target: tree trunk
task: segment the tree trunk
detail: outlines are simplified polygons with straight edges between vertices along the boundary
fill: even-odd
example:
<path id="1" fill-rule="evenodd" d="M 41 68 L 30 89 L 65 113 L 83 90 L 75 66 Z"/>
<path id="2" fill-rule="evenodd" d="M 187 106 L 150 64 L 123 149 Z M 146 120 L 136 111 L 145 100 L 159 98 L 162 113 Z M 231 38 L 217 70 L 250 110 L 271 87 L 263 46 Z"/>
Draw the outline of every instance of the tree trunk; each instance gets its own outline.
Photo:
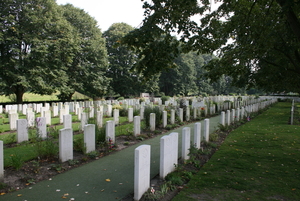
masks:
<path id="1" fill-rule="evenodd" d="M 17 87 L 17 90 L 15 91 L 16 99 L 17 104 L 23 104 L 23 100 L 24 90 L 20 88 L 23 88 L 21 87 Z"/>

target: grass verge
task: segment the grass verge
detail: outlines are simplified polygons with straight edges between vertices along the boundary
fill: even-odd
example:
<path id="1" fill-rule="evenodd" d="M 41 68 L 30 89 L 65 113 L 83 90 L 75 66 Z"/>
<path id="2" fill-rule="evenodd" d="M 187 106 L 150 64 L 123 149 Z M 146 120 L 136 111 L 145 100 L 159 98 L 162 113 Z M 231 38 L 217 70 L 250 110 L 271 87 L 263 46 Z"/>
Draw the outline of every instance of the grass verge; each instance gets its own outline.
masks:
<path id="1" fill-rule="evenodd" d="M 294 126 L 288 124 L 290 109 L 290 103 L 277 103 L 276 105 L 254 119 L 233 131 L 228 136 L 220 148 L 212 157 L 189 182 L 186 186 L 173 200 L 222 200 L 226 201 L 237 200 L 300 200 L 300 196 L 299 181 L 300 177 L 299 173 L 300 155 L 300 134 L 299 136 L 300 129 L 299 125 Z"/>

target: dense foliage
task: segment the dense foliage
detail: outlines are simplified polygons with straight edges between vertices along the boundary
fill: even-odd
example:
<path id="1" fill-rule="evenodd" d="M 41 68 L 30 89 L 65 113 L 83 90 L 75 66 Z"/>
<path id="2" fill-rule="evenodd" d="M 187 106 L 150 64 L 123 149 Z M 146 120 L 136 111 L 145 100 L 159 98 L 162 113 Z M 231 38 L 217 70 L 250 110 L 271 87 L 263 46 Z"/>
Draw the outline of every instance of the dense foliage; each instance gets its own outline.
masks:
<path id="1" fill-rule="evenodd" d="M 174 66 L 173 61 L 181 52 L 196 51 L 203 53 L 217 53 L 219 58 L 211 61 L 206 67 L 209 77 L 215 81 L 225 74 L 231 76 L 233 84 L 244 87 L 258 86 L 268 91 L 291 91 L 300 92 L 300 56 L 299 52 L 300 28 L 299 14 L 300 8 L 300 2 L 292 0 L 257 0 L 253 1 L 243 0 L 236 1 L 228 0 L 215 0 L 220 6 L 212 12 L 209 0 L 190 0 L 186 1 L 176 0 L 156 0 L 151 2 L 146 1 L 144 5 L 146 17 L 142 26 L 124 38 L 123 42 L 133 49 L 137 49 L 142 60 L 136 68 L 145 74 L 149 75 Z M 180 37 L 180 42 L 174 40 L 174 35 Z"/>
<path id="2" fill-rule="evenodd" d="M 40 94 L 50 94 L 58 90 L 62 92 L 60 98 L 67 101 L 75 91 L 83 92 L 91 97 L 100 96 L 104 94 L 109 83 L 104 75 L 107 66 L 105 42 L 95 20 L 82 10 L 75 8 L 70 5 L 62 6 L 58 6 L 54 0 L 6 0 L 0 2 L 0 8 L 1 12 L 0 21 L 0 79 L 1 93 L 6 95 L 15 94 L 18 103 L 22 103 L 22 97 L 25 92 L 28 91 Z"/>

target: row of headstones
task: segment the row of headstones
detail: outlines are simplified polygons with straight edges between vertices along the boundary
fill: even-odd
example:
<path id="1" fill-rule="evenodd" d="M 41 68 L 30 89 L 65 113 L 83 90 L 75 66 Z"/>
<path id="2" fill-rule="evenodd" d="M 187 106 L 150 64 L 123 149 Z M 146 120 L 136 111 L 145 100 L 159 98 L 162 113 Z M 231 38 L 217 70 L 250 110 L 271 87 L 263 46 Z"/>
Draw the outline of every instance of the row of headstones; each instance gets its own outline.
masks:
<path id="1" fill-rule="evenodd" d="M 56 116 L 58 112 L 62 108 L 68 108 L 71 112 L 75 112 L 78 107 L 83 108 L 98 107 L 102 105 L 123 104 L 121 105 L 128 106 L 140 105 L 143 106 L 153 104 L 148 98 L 140 104 L 139 99 L 127 99 L 120 101 L 114 100 L 96 101 L 74 102 L 68 102 L 64 103 L 60 102 L 51 104 L 51 108 L 58 108 L 53 110 L 54 116 Z M 224 101 L 228 100 L 234 102 L 235 108 L 244 105 L 248 105 L 256 103 L 260 101 L 260 99 L 254 99 L 250 96 L 242 96 L 243 101 L 237 101 L 237 97 L 227 96 L 212 96 L 210 97 L 205 97 L 199 103 L 199 98 L 195 97 L 188 99 L 192 99 L 192 106 L 197 102 L 202 105 L 206 104 L 210 102 L 214 102 L 221 106 L 223 105 Z M 41 103 L 38 104 L 34 103 L 32 104 L 24 104 L 6 105 L 4 110 L 8 113 L 10 110 L 14 110 L 18 112 L 22 112 L 25 116 L 27 108 L 32 108 L 35 113 L 40 113 L 44 105 Z M 170 97 L 170 100 L 165 102 L 165 106 L 170 104 L 176 106 L 177 104 L 177 98 Z M 162 101 L 161 98 L 154 98 L 154 100 L 158 105 L 162 105 Z M 44 108 L 49 111 L 50 108 L 50 103 L 45 103 Z M 3 113 L 3 107 L 4 106 L 0 105 L 0 113 Z M 187 100 L 185 105 L 189 105 L 189 101 Z M 232 109 L 227 106 L 227 108 L 222 109 Z M 225 102 L 225 106 L 226 105 L 230 104 Z M 242 103 L 245 104 L 238 105 Z"/>
<path id="2" fill-rule="evenodd" d="M 51 112 L 47 109 L 49 109 L 49 104 L 46 104 L 46 107 L 42 107 L 40 108 L 41 112 L 41 117 L 46 117 L 46 123 L 51 126 Z M 28 126 L 30 127 L 34 126 L 34 118 L 35 114 L 33 112 L 33 108 L 26 108 L 26 113 L 28 122 Z M 15 110 L 11 110 L 9 111 L 10 115 L 10 122 L 12 122 L 10 127 L 11 131 L 16 129 L 16 125 L 15 123 L 18 118 L 18 115 Z M 60 123 L 63 123 L 63 115 L 69 114 L 69 105 L 64 105 L 66 106 L 60 106 L 59 115 L 60 119 Z M 108 116 L 112 116 L 112 105 L 106 105 L 105 109 L 103 106 L 99 106 L 99 109 Z M 193 108 L 194 110 L 194 119 L 197 114 L 196 107 L 202 107 L 205 111 L 205 116 L 207 115 L 207 111 L 208 109 L 204 104 L 203 102 L 200 102 L 200 104 L 195 104 Z M 79 104 L 75 104 L 77 105 L 75 111 L 78 116 L 78 119 L 81 120 L 81 116 L 83 108 L 79 107 Z M 216 112 L 216 106 L 214 105 L 209 107 L 210 114 L 214 114 Z M 89 106 L 89 116 L 87 117 L 94 117 L 94 108 Z M 53 116 L 57 116 L 58 114 L 58 106 L 53 106 Z M 129 113 L 128 117 L 131 123 L 132 116 L 131 113 L 132 109 L 130 107 L 129 109 Z M 144 109 L 143 106 L 138 109 L 141 109 L 140 114 L 140 115 L 143 120 L 143 113 Z M 187 120 L 189 120 L 189 111 L 187 111 Z M 231 107 L 227 106 L 229 107 L 225 107 L 225 111 Z M 162 110 L 164 110 L 164 106 L 161 106 Z M 189 106 L 187 109 L 189 110 Z M 220 108 L 217 109 L 219 111 Z M 181 116 L 180 113 L 179 116 Z"/>
<path id="3" fill-rule="evenodd" d="M 230 125 L 232 123 L 236 121 L 238 121 L 246 117 L 248 117 L 248 121 L 251 113 L 256 112 L 276 102 L 278 100 L 274 99 L 272 99 L 270 100 L 250 105 L 240 108 L 230 110 L 224 111 L 221 112 L 221 115 L 220 124 L 224 126 L 226 125 Z"/>
<path id="4" fill-rule="evenodd" d="M 139 200 L 145 192 L 149 189 L 150 185 L 150 169 L 151 145 L 141 145 L 135 149 L 134 174 L 134 200 Z M 174 132 L 164 136 L 160 140 L 160 166 L 159 175 L 163 180 L 169 173 L 174 171 L 175 167 L 178 163 L 178 133 Z M 199 122 L 194 124 L 194 140 L 193 142 L 196 148 L 200 149 L 201 139 L 204 139 L 207 143 L 209 140 L 209 119 L 204 119 L 204 132 L 201 136 L 201 123 Z M 184 127 L 182 131 L 182 145 L 181 156 L 182 160 L 189 160 L 189 153 L 191 146 L 191 134 L 190 127 Z"/>
<path id="5" fill-rule="evenodd" d="M 145 192 L 149 189 L 150 185 L 150 157 L 151 145 L 142 145 L 135 149 L 135 158 L 134 181 L 134 200 L 139 200 Z M 162 137 L 160 141 L 160 177 L 163 178 L 168 174 L 173 171 L 178 160 L 178 133 L 172 133 Z M 271 99 L 271 100 L 254 104 L 241 108 L 241 114 L 240 112 L 240 108 L 237 108 L 237 114 L 233 108 L 231 117 L 230 110 L 227 110 L 227 124 L 230 124 L 230 120 L 237 121 L 253 112 L 257 112 L 271 104 L 275 103 L 277 99 Z M 204 119 L 204 132 L 201 137 L 201 123 L 194 123 L 194 145 L 198 150 L 200 147 L 201 139 L 204 139 L 207 143 L 209 140 L 209 119 Z M 190 127 L 184 127 L 182 131 L 182 154 L 181 156 L 182 160 L 189 160 L 189 152 L 191 144 L 190 131 Z M 221 124 L 225 125 L 225 112 L 221 112 Z"/>
<path id="6" fill-rule="evenodd" d="M 74 159 L 73 158 L 73 132 L 72 128 L 64 128 L 59 130 L 59 159 L 62 163 L 63 162 Z M 94 151 L 96 147 L 95 136 L 95 125 L 93 124 L 87 124 L 89 125 L 85 125 L 84 132 L 84 142 L 86 150 L 85 149 L 86 153 L 88 153 Z M 3 145 L 3 141 L 0 141 L 0 181 L 2 181 L 3 183 L 4 177 L 4 162 Z M 22 120 L 18 120 L 18 125 L 23 126 L 25 131 L 26 130 L 27 124 L 26 119 L 20 119 Z M 28 140 L 28 133 L 23 135 L 23 140 Z M 44 137 L 45 138 L 47 136 L 41 136 L 45 133 L 41 133 L 40 132 L 40 137 Z M 26 135 L 27 135 L 27 139 L 24 139 Z M 43 118 L 45 117 L 40 117 Z"/>

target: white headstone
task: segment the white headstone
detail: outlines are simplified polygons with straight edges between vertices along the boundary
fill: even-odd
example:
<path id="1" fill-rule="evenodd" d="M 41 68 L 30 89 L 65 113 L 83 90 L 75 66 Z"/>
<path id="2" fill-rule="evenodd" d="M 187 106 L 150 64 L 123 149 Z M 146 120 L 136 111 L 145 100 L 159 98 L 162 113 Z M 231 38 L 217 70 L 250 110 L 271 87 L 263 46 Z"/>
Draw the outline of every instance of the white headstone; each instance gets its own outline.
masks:
<path id="1" fill-rule="evenodd" d="M 190 127 L 185 127 L 184 129 L 183 127 L 182 134 L 182 159 L 184 160 L 188 160 L 189 158 L 190 141 Z"/>
<path id="2" fill-rule="evenodd" d="M 63 128 L 66 128 L 64 129 L 68 128 L 72 128 L 72 115 L 68 114 L 67 115 L 63 115 Z"/>
<path id="3" fill-rule="evenodd" d="M 51 125 L 51 111 L 49 110 L 47 110 L 43 112 L 44 114 L 45 119 L 46 117 L 46 123 L 47 125 Z"/>
<path id="4" fill-rule="evenodd" d="M 36 119 L 36 123 L 38 135 L 40 137 L 43 139 L 47 138 L 46 120 L 46 118 L 44 117 L 37 117 Z"/>
<path id="5" fill-rule="evenodd" d="M 150 186 L 150 156 L 151 146 L 149 145 L 141 145 L 135 149 L 134 176 L 134 200 L 140 200 L 143 194 L 147 191 Z"/>
<path id="6" fill-rule="evenodd" d="M 173 109 L 171 109 L 171 113 L 170 122 L 171 124 L 175 124 L 175 110 Z"/>
<path id="7" fill-rule="evenodd" d="M 98 129 L 99 128 L 103 127 L 103 111 L 99 110 L 101 111 L 97 111 L 97 116 L 96 117 Z"/>
<path id="8" fill-rule="evenodd" d="M 111 142 L 112 143 L 116 142 L 115 141 L 115 122 L 113 121 L 107 121 L 106 124 L 106 137 L 107 141 Z"/>
<path id="9" fill-rule="evenodd" d="M 88 125 L 88 114 L 84 112 L 82 112 L 81 115 L 81 129 L 83 132 L 84 129 L 84 127 L 87 123 Z"/>
<path id="10" fill-rule="evenodd" d="M 134 136 L 136 136 L 140 135 L 141 127 L 140 123 L 141 125 L 141 120 L 140 116 L 135 116 L 134 119 Z"/>
<path id="11" fill-rule="evenodd" d="M 28 124 L 28 127 L 34 127 L 35 125 L 35 113 L 33 112 L 28 111 L 26 116 Z"/>
<path id="12" fill-rule="evenodd" d="M 163 111 L 162 119 L 163 118 L 162 120 L 163 126 L 164 129 L 167 125 L 167 111 Z"/>
<path id="13" fill-rule="evenodd" d="M 150 113 L 150 131 L 155 131 L 156 116 L 156 114 L 154 113 Z"/>
<path id="14" fill-rule="evenodd" d="M 205 119 L 204 122 L 204 138 L 206 142 L 209 142 L 209 119 Z"/>
<path id="15" fill-rule="evenodd" d="M 114 109 L 113 112 L 114 121 L 117 126 L 119 123 L 119 110 L 118 109 Z"/>
<path id="16" fill-rule="evenodd" d="M 220 119 L 220 123 L 221 125 L 225 126 L 225 113 L 223 110 L 221 113 Z"/>
<path id="17" fill-rule="evenodd" d="M 172 145 L 171 136 L 167 135 L 165 136 L 163 136 L 160 140 L 160 178 L 164 179 L 166 175 L 173 171 L 173 167 L 174 165 L 172 159 L 172 154 L 173 150 L 172 149 Z"/>
<path id="18" fill-rule="evenodd" d="M 202 123 L 198 122 L 194 124 L 194 146 L 198 149 L 200 148 L 201 144 L 201 124 Z"/>
<path id="19" fill-rule="evenodd" d="M 128 122 L 132 122 L 133 120 L 133 108 L 128 108 Z"/>
<path id="20" fill-rule="evenodd" d="M 24 141 L 28 141 L 28 124 L 26 119 L 21 119 L 17 120 L 17 143 L 20 143 Z"/>
<path id="21" fill-rule="evenodd" d="M 73 160 L 73 130 L 69 128 L 70 129 L 60 129 L 59 134 L 59 158 L 61 162 L 64 162 L 69 160 Z"/>
<path id="22" fill-rule="evenodd" d="M 11 130 L 16 130 L 17 126 L 16 122 L 19 116 L 18 117 L 18 113 L 11 113 L 13 114 L 9 114 L 10 129 Z"/>
<path id="23" fill-rule="evenodd" d="M 85 124 L 84 131 L 84 142 L 86 150 L 85 149 L 86 153 L 91 153 L 89 152 L 95 151 L 96 147 L 95 134 L 95 125 L 93 124 L 87 124 L 86 126 Z"/>
<path id="24" fill-rule="evenodd" d="M 179 108 L 179 116 L 180 122 L 183 122 L 183 109 L 181 108 Z"/>

